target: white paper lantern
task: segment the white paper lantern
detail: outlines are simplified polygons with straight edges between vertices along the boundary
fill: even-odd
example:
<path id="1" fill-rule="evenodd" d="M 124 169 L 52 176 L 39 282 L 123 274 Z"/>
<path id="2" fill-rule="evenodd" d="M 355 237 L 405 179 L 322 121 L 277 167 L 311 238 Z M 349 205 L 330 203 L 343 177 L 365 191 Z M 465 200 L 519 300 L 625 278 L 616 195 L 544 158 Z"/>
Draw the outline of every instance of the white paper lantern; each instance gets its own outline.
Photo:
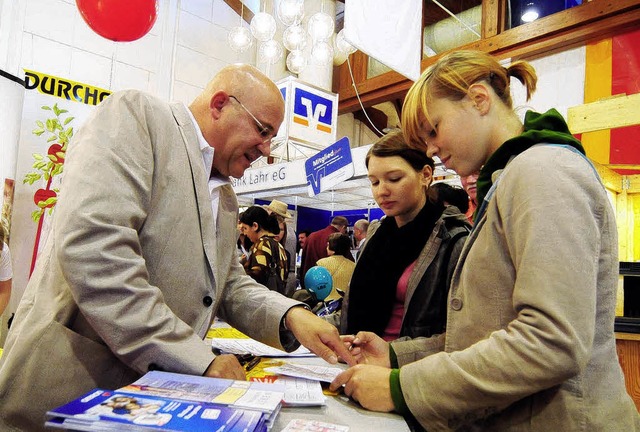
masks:
<path id="1" fill-rule="evenodd" d="M 278 6 L 277 11 L 277 15 L 281 22 L 286 26 L 290 26 L 300 24 L 304 16 L 304 0 L 281 0 Z"/>
<path id="2" fill-rule="evenodd" d="M 347 59 L 349 55 L 345 52 L 339 49 L 337 43 L 337 35 L 336 35 L 332 38 L 334 54 L 333 59 L 333 65 L 335 66 L 339 66 L 343 64 Z"/>
<path id="3" fill-rule="evenodd" d="M 231 29 L 228 34 L 228 42 L 230 46 L 234 51 L 239 52 L 243 52 L 253 45 L 253 38 L 251 32 L 247 28 L 240 26 Z"/>
<path id="4" fill-rule="evenodd" d="M 323 12 L 318 12 L 313 15 L 309 18 L 308 25 L 308 31 L 314 41 L 323 41 L 329 39 L 333 34 L 335 25 L 334 22 L 334 18 L 327 14 Z"/>
<path id="5" fill-rule="evenodd" d="M 300 25 L 295 25 L 287 28 L 283 33 L 283 43 L 285 47 L 288 51 L 302 50 L 306 47 L 308 38 L 305 29 Z"/>
<path id="6" fill-rule="evenodd" d="M 311 56 L 313 60 L 316 64 L 323 65 L 331 63 L 333 61 L 334 51 L 332 47 L 328 42 L 324 41 L 320 41 L 315 43 L 313 47 L 311 52 Z"/>
<path id="7" fill-rule="evenodd" d="M 258 50 L 258 62 L 265 62 L 269 64 L 273 64 L 280 60 L 283 56 L 284 51 L 282 45 L 278 42 L 272 39 L 268 41 L 261 43 Z"/>
<path id="8" fill-rule="evenodd" d="M 259 41 L 267 41 L 273 38 L 275 34 L 276 30 L 276 22 L 272 15 L 265 12 L 260 12 L 255 14 L 250 24 L 251 32 L 255 38 Z"/>
<path id="9" fill-rule="evenodd" d="M 303 71 L 307 64 L 307 60 L 303 52 L 304 51 L 296 50 L 290 52 L 287 57 L 286 61 L 287 69 L 293 73 L 298 74 Z"/>
<path id="10" fill-rule="evenodd" d="M 341 29 L 336 36 L 335 41 L 336 48 L 340 51 L 348 55 L 352 54 L 358 50 L 348 42 L 346 40 L 344 36 L 344 29 Z"/>

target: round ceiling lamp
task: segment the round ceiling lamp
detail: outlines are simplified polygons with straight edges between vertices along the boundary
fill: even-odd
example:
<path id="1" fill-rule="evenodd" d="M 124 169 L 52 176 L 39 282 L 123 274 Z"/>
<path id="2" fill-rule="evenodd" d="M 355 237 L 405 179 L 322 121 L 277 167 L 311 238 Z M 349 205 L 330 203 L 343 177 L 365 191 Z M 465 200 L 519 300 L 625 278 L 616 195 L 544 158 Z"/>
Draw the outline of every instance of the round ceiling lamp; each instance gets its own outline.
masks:
<path id="1" fill-rule="evenodd" d="M 272 39 L 267 41 L 260 44 L 258 51 L 258 62 L 265 62 L 268 64 L 273 64 L 280 60 L 283 56 L 284 51 L 282 45 L 278 42 Z"/>
<path id="2" fill-rule="evenodd" d="M 238 26 L 233 28 L 229 31 L 227 39 L 230 46 L 234 51 L 239 52 L 243 52 L 253 45 L 253 38 L 250 30 L 242 26 Z"/>
<path id="3" fill-rule="evenodd" d="M 294 25 L 287 28 L 283 33 L 283 44 L 289 51 L 302 50 L 306 47 L 307 43 L 307 35 L 305 29 L 300 25 Z"/>
<path id="4" fill-rule="evenodd" d="M 304 0 L 281 0 L 277 8 L 277 15 L 281 22 L 286 26 L 290 26 L 300 24 L 304 16 Z"/>
<path id="5" fill-rule="evenodd" d="M 260 12 L 255 14 L 250 24 L 251 32 L 256 39 L 263 42 L 268 41 L 274 37 L 276 30 L 276 22 L 272 15 L 265 12 Z"/>
<path id="6" fill-rule="evenodd" d="M 334 20 L 331 16 L 323 12 L 317 12 L 309 18 L 308 25 L 308 31 L 314 41 L 323 41 L 329 39 L 333 34 L 335 25 Z"/>
<path id="7" fill-rule="evenodd" d="M 307 64 L 307 60 L 303 52 L 299 50 L 295 50 L 290 52 L 287 56 L 286 63 L 288 70 L 293 73 L 298 74 L 303 71 Z"/>
<path id="8" fill-rule="evenodd" d="M 336 48 L 343 53 L 348 55 L 352 54 L 358 50 L 346 40 L 344 36 L 344 29 L 341 29 L 336 36 L 335 41 Z"/>
<path id="9" fill-rule="evenodd" d="M 316 64 L 323 65 L 331 63 L 333 60 L 334 55 L 334 51 L 332 47 L 328 42 L 324 41 L 320 41 L 315 43 L 312 49 L 311 53 L 311 57 Z"/>

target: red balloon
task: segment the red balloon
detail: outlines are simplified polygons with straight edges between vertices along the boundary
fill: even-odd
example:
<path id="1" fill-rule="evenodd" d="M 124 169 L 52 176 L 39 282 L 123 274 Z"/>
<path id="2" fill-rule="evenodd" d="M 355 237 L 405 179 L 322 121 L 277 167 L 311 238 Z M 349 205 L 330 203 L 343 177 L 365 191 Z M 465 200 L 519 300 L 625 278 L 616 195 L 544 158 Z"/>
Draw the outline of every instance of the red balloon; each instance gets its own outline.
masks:
<path id="1" fill-rule="evenodd" d="M 127 42 L 136 40 L 147 34 L 154 24 L 157 17 L 157 7 L 156 0 L 76 0 L 77 6 L 85 22 L 99 35 L 110 40 Z"/>

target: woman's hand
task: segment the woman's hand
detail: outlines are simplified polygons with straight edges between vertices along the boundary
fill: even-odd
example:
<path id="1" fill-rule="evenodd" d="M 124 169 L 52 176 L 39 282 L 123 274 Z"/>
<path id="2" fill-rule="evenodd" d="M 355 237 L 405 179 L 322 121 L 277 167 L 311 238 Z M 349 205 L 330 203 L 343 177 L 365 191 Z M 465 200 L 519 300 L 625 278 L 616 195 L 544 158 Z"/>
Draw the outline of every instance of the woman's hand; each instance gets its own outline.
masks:
<path id="1" fill-rule="evenodd" d="M 391 366 L 389 356 L 389 343 L 385 341 L 374 333 L 368 332 L 360 332 L 356 335 L 347 335 L 341 336 L 342 341 L 349 349 L 352 355 L 356 360 L 358 364 L 364 364 L 380 366 L 390 368 Z"/>
<path id="2" fill-rule="evenodd" d="M 365 408 L 373 411 L 384 412 L 388 412 L 393 411 L 394 407 L 390 387 L 390 379 L 391 369 L 377 366 L 363 365 L 356 365 L 339 374 L 333 381 L 330 386 L 331 391 L 335 391 L 343 385 L 345 394 L 351 397 Z"/>

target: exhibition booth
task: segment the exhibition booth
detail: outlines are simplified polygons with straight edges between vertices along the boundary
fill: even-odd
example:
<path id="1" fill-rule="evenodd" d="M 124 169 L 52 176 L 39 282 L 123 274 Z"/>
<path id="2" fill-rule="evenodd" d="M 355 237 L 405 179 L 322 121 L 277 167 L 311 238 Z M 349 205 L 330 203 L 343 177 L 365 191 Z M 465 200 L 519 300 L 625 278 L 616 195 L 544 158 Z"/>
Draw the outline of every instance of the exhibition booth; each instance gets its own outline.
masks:
<path id="1" fill-rule="evenodd" d="M 0 318 L 0 357 L 8 330 L 52 227 L 58 197 L 65 193 L 64 168 L 67 146 L 98 105 L 120 90 L 135 89 L 188 106 L 206 87 L 213 73 L 230 64 L 243 63 L 254 65 L 277 85 L 285 102 L 284 120 L 271 143 L 270 154 L 254 161 L 241 177 L 229 179 L 241 211 L 253 205 L 267 206 L 273 199 L 285 203 L 292 217 L 286 220 L 291 232 L 322 230 L 337 216 L 347 217 L 350 234 L 357 219 L 378 220 L 385 216 L 373 197 L 364 158 L 374 143 L 387 133 L 398 128 L 404 97 L 418 75 L 446 53 L 461 48 L 482 50 L 497 56 L 503 66 L 525 59 L 537 70 L 538 88 L 530 101 L 518 80 L 512 80 L 513 105 L 521 121 L 528 109 L 543 113 L 553 107 L 566 119 L 571 134 L 581 141 L 607 192 L 616 220 L 620 267 L 615 316 L 616 347 L 627 390 L 640 410 L 640 154 L 637 143 L 640 131 L 640 0 L 547 2 L 474 0 L 469 2 L 410 0 L 423 12 L 390 18 L 399 4 L 375 0 L 375 7 L 359 6 L 357 15 L 347 9 L 351 0 L 265 0 L 141 1 L 136 21 L 120 20 L 121 15 L 136 20 L 126 9 L 137 9 L 123 0 L 110 0 L 124 8 L 102 13 L 94 0 L 0 0 L 0 165 L 0 184 L 3 188 L 2 219 L 13 268 L 11 298 Z M 284 430 L 301 412 L 305 420 L 346 425 L 349 432 L 377 430 L 380 425 L 399 431 L 411 430 L 403 417 L 395 413 L 372 413 L 342 394 L 324 390 L 330 401 L 321 408 L 307 406 L 300 412 L 286 406 L 273 432 Z M 436 158 L 434 181 L 460 185 L 460 178 Z M 202 245 L 210 262 L 227 252 Z M 225 308 L 208 295 L 197 306 Z M 242 106 L 261 128 L 262 113 Z M 285 6 L 295 5 L 301 16 L 287 18 Z M 374 26 L 370 20 L 375 12 L 387 11 Z M 256 29 L 261 18 L 269 21 L 270 28 Z M 354 30 L 356 23 L 369 28 L 363 34 Z M 324 24 L 329 25 L 328 36 L 320 36 Z M 210 228 L 202 228 L 203 240 Z"/>

